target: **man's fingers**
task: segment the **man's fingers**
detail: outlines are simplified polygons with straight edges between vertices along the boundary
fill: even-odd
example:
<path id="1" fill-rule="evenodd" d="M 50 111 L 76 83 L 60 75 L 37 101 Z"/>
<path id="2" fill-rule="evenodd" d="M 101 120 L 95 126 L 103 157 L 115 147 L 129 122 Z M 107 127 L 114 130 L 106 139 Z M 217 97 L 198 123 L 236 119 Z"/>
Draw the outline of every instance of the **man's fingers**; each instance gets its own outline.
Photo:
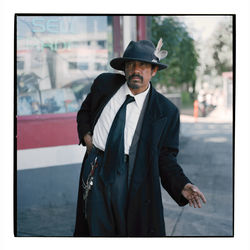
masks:
<path id="1" fill-rule="evenodd" d="M 201 204 L 198 196 L 195 196 L 195 200 L 198 207 L 201 208 Z"/>
<path id="2" fill-rule="evenodd" d="M 192 187 L 192 189 L 194 193 L 194 195 L 198 195 L 201 199 L 203 202 L 204 203 L 206 203 L 206 199 L 202 192 L 196 187 Z"/>
<path id="3" fill-rule="evenodd" d="M 87 149 L 87 151 L 89 154 L 92 149 L 93 145 L 92 143 L 88 143 L 87 145 L 86 143 Z"/>
<path id="4" fill-rule="evenodd" d="M 194 200 L 197 206 L 200 208 L 202 207 L 200 199 L 201 201 L 202 199 L 203 203 L 206 203 L 206 201 L 205 197 L 202 192 L 198 191 L 196 191 L 193 196 L 194 198 Z"/>
<path id="5" fill-rule="evenodd" d="M 203 194 L 202 192 L 200 195 L 200 197 L 204 204 L 205 202 L 206 204 L 206 199 L 204 195 Z"/>
<path id="6" fill-rule="evenodd" d="M 206 203 L 206 199 L 202 192 L 200 192 L 200 191 L 195 194 L 201 199 L 203 203 Z"/>
<path id="7" fill-rule="evenodd" d="M 192 205 L 195 209 L 196 207 L 196 203 L 194 198 L 192 197 L 189 202 L 191 202 Z"/>
<path id="8" fill-rule="evenodd" d="M 190 185 L 185 187 L 184 192 L 187 192 L 183 194 L 188 199 L 189 205 L 190 206 L 196 208 L 196 207 L 200 208 L 202 207 L 201 203 L 201 199 L 203 203 L 206 203 L 206 199 L 202 192 L 200 191 L 198 187 L 195 186 L 190 184 Z"/>

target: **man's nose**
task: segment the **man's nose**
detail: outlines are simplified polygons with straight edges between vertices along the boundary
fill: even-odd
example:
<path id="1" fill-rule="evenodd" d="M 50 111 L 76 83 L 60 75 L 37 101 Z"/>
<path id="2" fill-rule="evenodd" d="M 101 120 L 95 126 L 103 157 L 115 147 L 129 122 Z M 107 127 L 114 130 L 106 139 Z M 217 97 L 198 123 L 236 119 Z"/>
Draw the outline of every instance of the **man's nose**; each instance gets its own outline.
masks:
<path id="1" fill-rule="evenodd" d="M 134 63 L 133 68 L 133 70 L 136 74 L 136 72 L 140 72 L 140 65 L 138 63 Z"/>

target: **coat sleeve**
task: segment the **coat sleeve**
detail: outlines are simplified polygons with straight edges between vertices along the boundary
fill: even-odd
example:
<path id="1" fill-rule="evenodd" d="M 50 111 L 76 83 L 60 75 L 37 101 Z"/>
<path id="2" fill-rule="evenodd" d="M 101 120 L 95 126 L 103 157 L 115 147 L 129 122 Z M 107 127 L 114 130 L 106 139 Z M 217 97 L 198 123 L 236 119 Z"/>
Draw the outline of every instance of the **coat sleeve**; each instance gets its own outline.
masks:
<path id="1" fill-rule="evenodd" d="M 82 104 L 80 109 L 77 114 L 77 130 L 78 132 L 79 144 L 81 144 L 84 146 L 86 146 L 84 141 L 83 138 L 88 132 L 94 132 L 92 131 L 91 130 L 91 119 L 92 105 L 95 93 L 97 92 L 97 79 L 95 79 L 95 80 L 91 87 L 90 92 L 85 99 Z"/>
<path id="2" fill-rule="evenodd" d="M 177 162 L 176 158 L 178 153 L 179 143 L 179 130 L 180 124 L 179 113 L 177 109 L 176 109 L 173 115 L 171 120 L 170 120 L 167 128 L 165 131 L 164 141 L 160 149 L 159 162 L 159 168 L 161 180 L 162 185 L 164 188 L 177 203 L 180 206 L 184 206 L 189 202 L 182 196 L 181 192 L 184 187 L 187 183 L 192 183 L 185 175 L 181 167 Z"/>

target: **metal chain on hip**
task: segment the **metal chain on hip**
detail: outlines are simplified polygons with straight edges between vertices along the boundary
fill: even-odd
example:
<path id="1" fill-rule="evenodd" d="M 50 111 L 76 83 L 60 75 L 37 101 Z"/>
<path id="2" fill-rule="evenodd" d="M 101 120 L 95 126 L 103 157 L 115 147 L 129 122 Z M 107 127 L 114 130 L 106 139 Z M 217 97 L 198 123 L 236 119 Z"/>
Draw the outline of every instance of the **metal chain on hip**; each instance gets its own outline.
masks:
<path id="1" fill-rule="evenodd" d="M 94 161 L 94 162 L 91 163 L 91 169 L 86 181 L 86 184 L 83 180 L 82 182 L 82 186 L 84 190 L 83 195 L 83 199 L 85 202 L 85 218 L 87 218 L 87 200 L 89 193 L 90 190 L 91 192 L 91 189 L 94 183 L 93 180 L 94 182 L 94 175 L 95 169 L 96 169 L 98 165 L 97 160 L 97 156 Z"/>

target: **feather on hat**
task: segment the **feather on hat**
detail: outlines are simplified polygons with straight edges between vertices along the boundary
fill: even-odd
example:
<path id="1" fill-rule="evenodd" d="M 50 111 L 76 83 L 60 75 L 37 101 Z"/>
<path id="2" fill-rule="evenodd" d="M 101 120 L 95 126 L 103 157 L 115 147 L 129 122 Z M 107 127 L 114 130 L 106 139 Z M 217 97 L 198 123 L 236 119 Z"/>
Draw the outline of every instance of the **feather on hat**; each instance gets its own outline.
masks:
<path id="1" fill-rule="evenodd" d="M 168 55 L 168 51 L 164 50 L 161 51 L 162 45 L 163 47 L 163 41 L 161 37 L 160 40 L 159 40 L 156 48 L 154 54 L 159 60 L 163 59 Z"/>

